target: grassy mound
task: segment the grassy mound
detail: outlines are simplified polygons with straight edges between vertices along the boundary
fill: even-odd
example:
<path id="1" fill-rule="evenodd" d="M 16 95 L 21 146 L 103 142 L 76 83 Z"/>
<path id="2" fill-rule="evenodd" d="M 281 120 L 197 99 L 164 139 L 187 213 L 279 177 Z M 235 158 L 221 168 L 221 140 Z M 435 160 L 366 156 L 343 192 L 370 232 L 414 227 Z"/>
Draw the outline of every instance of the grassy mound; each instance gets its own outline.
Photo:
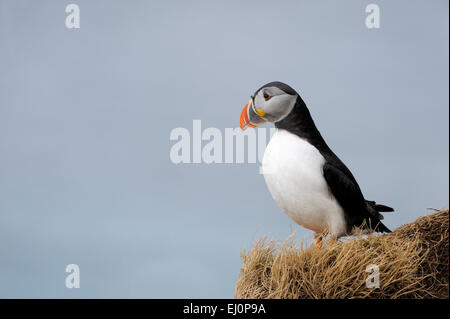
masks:
<path id="1" fill-rule="evenodd" d="M 235 290 L 235 298 L 411 298 L 448 298 L 449 266 L 449 210 L 441 210 L 429 215 L 421 217 L 414 222 L 400 227 L 390 234 L 377 236 L 373 235 L 341 241 L 333 240 L 325 246 L 319 249 L 314 246 L 304 247 L 303 243 L 297 244 L 293 241 L 293 236 L 281 243 L 260 239 L 248 253 L 244 250 L 242 254 L 243 263 Z M 365 270 L 368 265 L 377 265 L 379 270 L 379 288 L 368 287 L 365 282 L 373 274 L 373 268 Z"/>

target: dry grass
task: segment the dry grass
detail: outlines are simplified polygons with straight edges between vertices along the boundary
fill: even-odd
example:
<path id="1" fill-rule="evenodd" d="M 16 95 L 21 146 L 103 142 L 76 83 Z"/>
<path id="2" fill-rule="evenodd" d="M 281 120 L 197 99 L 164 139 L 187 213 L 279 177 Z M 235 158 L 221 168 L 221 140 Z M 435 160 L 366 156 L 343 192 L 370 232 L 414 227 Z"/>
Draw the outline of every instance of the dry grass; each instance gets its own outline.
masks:
<path id="1" fill-rule="evenodd" d="M 306 247 L 302 243 L 296 244 L 292 236 L 282 243 L 260 239 L 248 253 L 244 250 L 242 254 L 243 264 L 235 289 L 235 298 L 385 298 L 448 298 L 449 264 L 449 210 L 441 210 L 429 215 L 421 217 L 414 222 L 400 227 L 390 234 L 378 236 L 373 235 L 351 239 L 345 242 L 333 240 L 320 250 L 313 245 Z M 371 264 L 379 265 L 380 288 L 367 288 L 366 279 L 370 273 L 366 271 L 366 267 Z"/>

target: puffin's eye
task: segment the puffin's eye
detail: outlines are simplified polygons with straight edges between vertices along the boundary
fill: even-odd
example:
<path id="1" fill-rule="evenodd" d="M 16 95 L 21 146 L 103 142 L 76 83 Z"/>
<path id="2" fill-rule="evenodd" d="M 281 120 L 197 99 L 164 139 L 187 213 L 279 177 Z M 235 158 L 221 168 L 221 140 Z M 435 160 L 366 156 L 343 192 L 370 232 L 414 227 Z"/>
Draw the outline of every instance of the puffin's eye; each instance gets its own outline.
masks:
<path id="1" fill-rule="evenodd" d="M 267 101 L 271 98 L 271 96 L 265 92 L 263 94 L 264 99 Z"/>

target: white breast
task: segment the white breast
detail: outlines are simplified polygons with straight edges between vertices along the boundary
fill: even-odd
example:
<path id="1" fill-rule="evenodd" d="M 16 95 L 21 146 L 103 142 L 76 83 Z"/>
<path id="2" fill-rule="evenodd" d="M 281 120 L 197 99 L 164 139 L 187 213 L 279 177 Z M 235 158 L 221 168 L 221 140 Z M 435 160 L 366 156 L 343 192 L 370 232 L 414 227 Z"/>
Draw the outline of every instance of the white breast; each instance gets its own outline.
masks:
<path id="1" fill-rule="evenodd" d="M 329 232 L 338 237 L 344 235 L 346 231 L 346 225 L 343 210 L 331 193 L 323 176 L 323 167 L 325 160 L 319 151 L 305 140 L 285 130 L 277 129 L 266 148 L 262 164 L 264 177 L 269 190 L 274 200 L 283 211 L 298 224 L 319 233 Z"/>

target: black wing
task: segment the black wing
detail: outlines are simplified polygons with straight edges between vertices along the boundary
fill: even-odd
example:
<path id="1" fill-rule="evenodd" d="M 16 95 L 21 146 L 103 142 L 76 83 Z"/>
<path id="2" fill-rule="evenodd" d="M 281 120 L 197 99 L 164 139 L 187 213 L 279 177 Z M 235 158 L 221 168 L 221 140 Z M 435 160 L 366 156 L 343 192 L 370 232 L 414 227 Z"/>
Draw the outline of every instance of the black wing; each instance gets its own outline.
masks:
<path id="1" fill-rule="evenodd" d="M 323 171 L 323 175 L 329 187 L 331 192 L 343 209 L 347 217 L 349 230 L 354 226 L 360 226 L 364 221 L 373 227 L 378 231 L 382 231 L 389 232 L 389 229 L 379 221 L 384 217 L 369 206 L 368 206 L 360 189 L 354 178 L 350 178 L 338 168 L 327 162 L 324 164 Z"/>

